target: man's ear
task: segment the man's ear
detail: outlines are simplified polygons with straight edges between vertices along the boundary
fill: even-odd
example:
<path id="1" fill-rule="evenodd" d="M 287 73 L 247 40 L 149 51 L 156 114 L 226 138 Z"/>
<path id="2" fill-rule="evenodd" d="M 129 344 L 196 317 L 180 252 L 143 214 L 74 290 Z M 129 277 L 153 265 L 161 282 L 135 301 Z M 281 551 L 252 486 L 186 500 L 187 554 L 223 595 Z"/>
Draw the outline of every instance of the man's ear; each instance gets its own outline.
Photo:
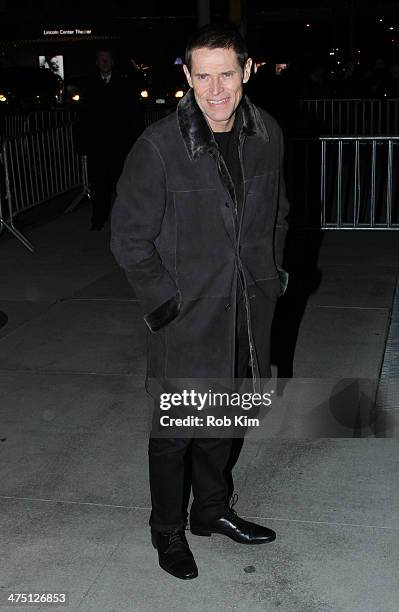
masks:
<path id="1" fill-rule="evenodd" d="M 252 60 L 251 58 L 248 58 L 246 61 L 243 72 L 243 83 L 247 83 L 249 79 L 251 74 Z"/>
<path id="2" fill-rule="evenodd" d="M 192 81 L 191 77 L 190 72 L 187 66 L 184 63 L 183 68 L 184 72 L 188 83 L 190 87 L 193 87 Z"/>

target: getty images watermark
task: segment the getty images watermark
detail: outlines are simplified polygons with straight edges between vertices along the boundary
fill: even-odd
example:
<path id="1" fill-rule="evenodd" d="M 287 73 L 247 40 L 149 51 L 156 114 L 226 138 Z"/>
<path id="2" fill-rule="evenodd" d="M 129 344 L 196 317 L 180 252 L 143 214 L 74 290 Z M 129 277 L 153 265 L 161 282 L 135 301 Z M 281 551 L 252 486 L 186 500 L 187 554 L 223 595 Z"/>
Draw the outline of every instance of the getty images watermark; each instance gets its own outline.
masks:
<path id="1" fill-rule="evenodd" d="M 152 393 L 153 403 L 152 435 L 163 437 L 189 437 L 193 436 L 208 437 L 243 437 L 248 430 L 259 428 L 262 420 L 272 406 L 275 392 L 270 381 L 260 389 L 253 389 L 252 381 L 246 380 L 184 379 L 185 380 L 170 379 L 164 382 Z"/>
<path id="2" fill-rule="evenodd" d="M 159 407 L 161 411 L 169 411 L 175 408 L 187 408 L 198 411 L 208 411 L 215 408 L 230 413 L 232 409 L 240 409 L 246 411 L 263 406 L 270 407 L 272 403 L 272 395 L 274 391 L 259 393 L 220 392 L 209 390 L 205 392 L 184 389 L 180 392 L 166 393 L 160 395 Z M 234 414 L 230 416 L 225 412 L 219 416 L 213 413 L 202 416 L 191 414 L 184 416 L 172 416 L 168 414 L 161 414 L 159 420 L 161 427 L 255 427 L 260 425 L 260 418 L 250 417 L 246 414 Z"/>
<path id="3" fill-rule="evenodd" d="M 296 439 L 393 437 L 398 425 L 390 419 L 390 414 L 385 408 L 385 396 L 389 395 L 390 387 L 382 389 L 378 379 L 350 378 L 293 378 L 289 379 L 273 378 L 254 381 L 250 379 L 237 381 L 214 379 L 181 379 L 147 380 L 147 389 L 153 410 L 148 412 L 148 427 L 153 437 L 244 437 L 252 439 Z"/>

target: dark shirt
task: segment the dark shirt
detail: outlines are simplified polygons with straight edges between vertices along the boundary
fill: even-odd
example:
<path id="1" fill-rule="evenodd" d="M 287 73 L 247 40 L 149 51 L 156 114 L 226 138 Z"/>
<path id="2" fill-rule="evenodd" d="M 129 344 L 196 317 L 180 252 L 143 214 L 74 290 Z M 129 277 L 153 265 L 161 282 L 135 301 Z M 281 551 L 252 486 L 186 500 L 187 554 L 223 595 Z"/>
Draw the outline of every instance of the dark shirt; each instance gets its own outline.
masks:
<path id="1" fill-rule="evenodd" d="M 232 180 L 234 184 L 237 202 L 237 207 L 238 217 L 239 219 L 242 207 L 242 174 L 238 149 L 239 145 L 238 132 L 238 122 L 236 117 L 232 130 L 228 132 L 213 132 L 214 136 L 226 165 Z"/>
<path id="2" fill-rule="evenodd" d="M 239 158 L 239 123 L 236 117 L 232 130 L 228 132 L 213 132 L 214 136 L 233 182 L 235 189 L 237 204 L 237 212 L 238 218 L 236 224 L 237 231 L 242 210 L 243 190 L 243 180 L 241 166 Z M 238 315 L 236 319 L 236 330 L 237 334 L 242 333 L 242 328 L 246 326 L 246 318 L 245 303 L 243 297 L 242 284 L 239 280 L 239 275 L 237 278 L 237 294 L 236 298 L 238 311 Z"/>

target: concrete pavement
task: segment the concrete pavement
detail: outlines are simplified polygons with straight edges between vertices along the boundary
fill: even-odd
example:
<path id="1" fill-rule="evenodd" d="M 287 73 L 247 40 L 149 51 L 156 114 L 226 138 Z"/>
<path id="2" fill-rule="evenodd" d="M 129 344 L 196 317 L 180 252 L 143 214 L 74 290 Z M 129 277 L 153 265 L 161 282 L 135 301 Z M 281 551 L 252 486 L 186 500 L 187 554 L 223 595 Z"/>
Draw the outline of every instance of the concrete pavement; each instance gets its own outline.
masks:
<path id="1" fill-rule="evenodd" d="M 239 513 L 274 528 L 279 533 L 276 542 L 262 547 L 244 547 L 217 536 L 208 539 L 187 535 L 199 566 L 199 579 L 185 583 L 172 578 L 160 570 L 148 534 L 149 499 L 147 465 L 148 406 L 143 387 L 145 367 L 145 330 L 134 294 L 110 254 L 108 232 L 88 232 L 90 211 L 84 205 L 71 214 L 25 229 L 38 250 L 32 255 L 13 239 L 0 236 L 0 417 L 0 506 L 1 520 L 0 601 L 3 606 L 7 592 L 68 592 L 70 610 L 112 612 L 186 611 L 289 612 L 396 612 L 399 571 L 398 440 L 373 438 L 372 430 L 356 429 L 346 423 L 344 433 L 309 439 L 290 428 L 293 420 L 302 421 L 306 394 L 293 405 L 294 412 L 283 433 L 267 439 L 246 441 L 235 471 Z M 291 238 L 288 255 L 292 281 L 288 295 L 280 302 L 275 324 L 273 357 L 280 376 L 313 379 L 336 390 L 345 378 L 377 381 L 383 356 L 394 287 L 399 268 L 398 238 L 395 232 L 332 232 L 324 234 L 298 233 Z M 8 605 L 4 610 L 25 609 Z"/>

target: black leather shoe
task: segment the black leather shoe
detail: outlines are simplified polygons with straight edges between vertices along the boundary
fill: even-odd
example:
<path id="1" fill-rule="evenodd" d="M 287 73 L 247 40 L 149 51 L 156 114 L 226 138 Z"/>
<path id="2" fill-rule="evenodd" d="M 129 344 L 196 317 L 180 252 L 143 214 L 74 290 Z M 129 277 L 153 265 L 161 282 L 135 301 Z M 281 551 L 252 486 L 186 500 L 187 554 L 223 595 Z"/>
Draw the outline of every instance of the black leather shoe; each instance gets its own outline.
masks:
<path id="1" fill-rule="evenodd" d="M 186 538 L 184 530 L 179 529 L 168 532 L 158 532 L 151 529 L 152 545 L 158 550 L 159 563 L 160 567 L 175 577 L 182 579 L 192 579 L 198 577 L 198 569 Z"/>
<path id="2" fill-rule="evenodd" d="M 276 539 L 276 534 L 273 530 L 240 518 L 232 508 L 227 508 L 226 512 L 219 518 L 214 520 L 210 523 L 203 525 L 194 522 L 190 524 L 190 529 L 192 534 L 202 536 L 209 536 L 213 533 L 218 533 L 226 536 L 237 542 L 244 544 L 261 544 L 271 542 Z"/>

